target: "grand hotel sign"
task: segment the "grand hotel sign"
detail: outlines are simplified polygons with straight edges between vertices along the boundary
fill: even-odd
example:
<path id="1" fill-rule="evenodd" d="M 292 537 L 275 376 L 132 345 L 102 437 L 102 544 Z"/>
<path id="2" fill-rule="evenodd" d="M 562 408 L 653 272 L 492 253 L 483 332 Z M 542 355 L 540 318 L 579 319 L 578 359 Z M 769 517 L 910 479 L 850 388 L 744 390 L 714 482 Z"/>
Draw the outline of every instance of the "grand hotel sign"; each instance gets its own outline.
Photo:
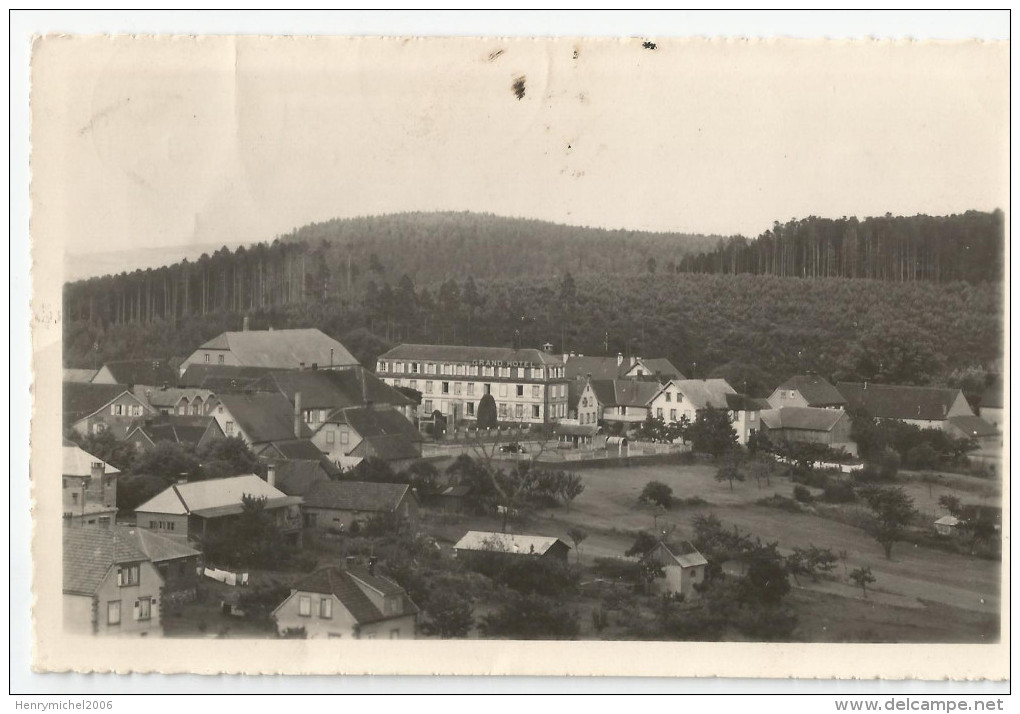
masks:
<path id="1" fill-rule="evenodd" d="M 495 360 L 473 360 L 469 363 L 473 366 L 504 367 L 517 367 L 530 368 L 536 364 L 531 361 L 517 361 Z"/>

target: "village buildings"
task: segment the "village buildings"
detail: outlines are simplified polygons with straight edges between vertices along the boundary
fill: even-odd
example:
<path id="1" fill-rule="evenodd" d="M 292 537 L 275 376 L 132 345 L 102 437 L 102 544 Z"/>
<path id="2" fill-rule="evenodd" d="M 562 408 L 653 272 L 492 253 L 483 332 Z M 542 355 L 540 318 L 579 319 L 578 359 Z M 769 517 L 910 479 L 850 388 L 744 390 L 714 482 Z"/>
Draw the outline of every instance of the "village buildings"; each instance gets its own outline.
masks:
<path id="1" fill-rule="evenodd" d="M 878 384 L 866 382 L 861 383 L 839 382 L 837 388 L 845 400 L 848 409 L 857 411 L 879 419 L 893 419 L 922 428 L 948 429 L 948 418 L 960 416 L 975 416 L 961 389 Z"/>
<path id="2" fill-rule="evenodd" d="M 784 406 L 776 409 L 765 410 L 760 413 L 762 431 L 772 443 L 804 443 L 821 444 L 837 451 L 841 450 L 852 456 L 857 456 L 857 446 L 851 437 L 852 425 L 849 414 L 845 410 L 816 407 Z"/>
<path id="3" fill-rule="evenodd" d="M 419 502 L 409 485 L 397 483 L 384 483 L 340 480 L 336 481 L 317 480 L 304 491 L 302 509 L 305 527 L 318 529 L 322 531 L 350 532 L 352 528 L 359 529 L 373 519 L 384 519 L 393 527 L 407 527 L 413 530 L 417 527 Z"/>
<path id="4" fill-rule="evenodd" d="M 648 554 L 649 560 L 661 566 L 663 577 L 652 580 L 651 589 L 654 593 L 682 597 L 686 599 L 696 598 L 699 594 L 695 587 L 705 581 L 708 561 L 689 541 L 672 547 L 662 540 Z"/>
<path id="5" fill-rule="evenodd" d="M 532 424 L 552 423 L 568 416 L 568 385 L 562 360 L 548 351 L 527 348 L 523 349 L 437 345 L 402 344 L 380 355 L 377 362 L 377 375 L 392 387 L 407 387 L 423 394 L 417 417 L 426 417 L 438 412 L 456 424 L 463 420 L 472 421 L 476 418 L 479 401 L 486 395 L 491 395 L 496 404 L 499 421 Z"/>
<path id="6" fill-rule="evenodd" d="M 773 409 L 777 409 L 788 406 L 836 409 L 845 409 L 847 405 L 847 399 L 836 387 L 823 377 L 816 374 L 806 374 L 791 377 L 778 386 L 768 398 L 769 403 Z"/>
<path id="7" fill-rule="evenodd" d="M 309 574 L 295 583 L 290 594 L 272 613 L 279 634 L 284 636 L 296 631 L 303 631 L 307 638 L 362 639 L 415 639 L 418 607 L 398 584 L 374 571 L 374 564 L 367 567 L 348 565 L 326 567 Z"/>
<path id="8" fill-rule="evenodd" d="M 161 636 L 161 593 L 164 581 L 157 568 L 127 528 L 63 528 L 63 625 L 71 633 L 123 636 Z"/>
<path id="9" fill-rule="evenodd" d="M 110 431 L 118 440 L 123 438 L 134 421 L 138 418 L 151 413 L 151 409 L 124 385 L 118 384 L 101 384 L 67 382 L 63 383 L 63 419 L 65 427 L 69 427 L 82 436 Z"/>
<path id="10" fill-rule="evenodd" d="M 73 527 L 94 526 L 109 528 L 115 524 L 117 509 L 117 482 L 119 470 L 83 450 L 66 439 L 63 444 L 62 463 L 62 511 L 65 525 Z"/>
<path id="11" fill-rule="evenodd" d="M 139 451 L 143 451 L 162 441 L 189 446 L 198 449 L 218 440 L 226 438 L 224 433 L 218 422 L 212 416 L 181 416 L 173 414 L 142 417 L 129 427 L 124 440 L 134 445 Z"/>

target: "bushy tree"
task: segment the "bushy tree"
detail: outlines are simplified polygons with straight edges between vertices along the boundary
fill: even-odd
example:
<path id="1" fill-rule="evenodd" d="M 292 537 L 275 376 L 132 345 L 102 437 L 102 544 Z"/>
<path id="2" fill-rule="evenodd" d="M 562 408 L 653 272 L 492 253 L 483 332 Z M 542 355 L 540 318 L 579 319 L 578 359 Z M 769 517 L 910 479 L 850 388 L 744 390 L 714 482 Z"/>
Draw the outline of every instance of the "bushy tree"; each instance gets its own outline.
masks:
<path id="1" fill-rule="evenodd" d="M 728 482 L 731 492 L 733 488 L 734 481 L 744 482 L 745 476 L 740 467 L 740 460 L 730 455 L 717 470 L 714 479 L 720 482 Z M 737 452 L 730 452 L 735 454 Z"/>
<path id="2" fill-rule="evenodd" d="M 479 626 L 482 632 L 488 637 L 495 638 L 529 640 L 567 640 L 574 639 L 581 633 L 577 613 L 552 598 L 532 594 L 512 593 L 504 605 L 495 612 L 483 616 Z"/>
<path id="3" fill-rule="evenodd" d="M 374 457 L 366 457 L 353 468 L 343 473 L 341 479 L 351 481 L 362 481 L 382 483 L 408 483 L 408 475 L 396 473 L 387 461 Z"/>
<path id="4" fill-rule="evenodd" d="M 411 486 L 417 491 L 419 495 L 428 495 L 438 493 L 441 489 L 440 477 L 438 469 L 430 462 L 421 460 L 413 462 L 403 473 L 403 476 Z"/>
<path id="5" fill-rule="evenodd" d="M 716 458 L 720 457 L 724 454 L 738 448 L 738 438 L 730 420 L 729 412 L 725 409 L 708 408 L 699 411 L 696 419 L 688 431 L 695 451 L 709 454 Z"/>
<path id="6" fill-rule="evenodd" d="M 248 447 L 242 438 L 234 436 L 209 442 L 197 450 L 197 456 L 201 462 L 201 467 L 205 478 L 219 478 L 254 473 L 265 475 L 265 467 Z"/>
<path id="7" fill-rule="evenodd" d="M 128 442 L 119 440 L 109 431 L 103 431 L 97 434 L 89 434 L 83 437 L 73 430 L 69 430 L 71 437 L 83 450 L 123 472 L 130 470 L 138 453 L 134 445 Z"/>
<path id="8" fill-rule="evenodd" d="M 873 514 L 867 529 L 882 546 L 887 559 L 891 559 L 891 551 L 896 542 L 903 539 L 906 528 L 914 517 L 913 501 L 901 488 L 883 487 L 871 487 L 863 490 L 862 494 Z"/>
<path id="9" fill-rule="evenodd" d="M 651 481 L 646 484 L 639 497 L 639 501 L 647 503 L 661 506 L 666 509 L 671 508 L 673 501 L 673 490 L 667 485 L 658 481 Z"/>
<path id="10" fill-rule="evenodd" d="M 457 588 L 447 586 L 432 589 L 424 603 L 424 618 L 420 626 L 424 633 L 446 639 L 467 637 L 474 625 L 473 609 L 471 599 Z"/>
<path id="11" fill-rule="evenodd" d="M 178 479 L 201 480 L 204 476 L 199 459 L 191 446 L 168 441 L 159 441 L 153 446 L 137 455 L 132 466 L 132 473 L 142 475 L 149 475 L 161 477 L 168 485 Z"/>
<path id="12" fill-rule="evenodd" d="M 867 597 L 867 586 L 877 581 L 872 572 L 870 566 L 866 567 L 859 567 L 850 572 L 849 579 L 862 588 L 863 597 Z"/>

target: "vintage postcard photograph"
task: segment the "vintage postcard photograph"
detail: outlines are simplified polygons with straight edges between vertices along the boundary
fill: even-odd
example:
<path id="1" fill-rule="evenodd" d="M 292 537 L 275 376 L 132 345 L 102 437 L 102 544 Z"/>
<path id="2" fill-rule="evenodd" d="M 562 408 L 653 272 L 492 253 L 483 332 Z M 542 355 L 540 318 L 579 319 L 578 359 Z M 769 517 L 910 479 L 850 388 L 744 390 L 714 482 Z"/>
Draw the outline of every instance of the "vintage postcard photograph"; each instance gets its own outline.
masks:
<path id="1" fill-rule="evenodd" d="M 962 41 L 41 35 L 33 42 L 31 76 L 33 395 L 32 449 L 34 666 L 38 671 L 293 674 L 465 674 L 985 679 L 1008 677 L 1009 405 L 1008 323 L 1009 42 Z"/>

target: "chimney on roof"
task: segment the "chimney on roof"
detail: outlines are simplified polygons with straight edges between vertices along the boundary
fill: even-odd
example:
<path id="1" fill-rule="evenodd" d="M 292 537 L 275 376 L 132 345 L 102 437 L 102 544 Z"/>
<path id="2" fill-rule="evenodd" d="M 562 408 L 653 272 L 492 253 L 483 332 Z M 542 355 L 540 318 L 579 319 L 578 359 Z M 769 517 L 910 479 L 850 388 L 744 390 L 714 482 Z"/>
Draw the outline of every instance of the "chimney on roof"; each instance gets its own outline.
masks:
<path id="1" fill-rule="evenodd" d="M 551 343 L 548 342 L 543 344 L 543 351 L 550 353 L 552 352 L 553 346 Z"/>
<path id="2" fill-rule="evenodd" d="M 244 316 L 243 319 L 242 327 L 242 331 L 245 332 L 249 331 L 250 327 L 249 316 Z"/>
<path id="3" fill-rule="evenodd" d="M 91 463 L 90 475 L 92 479 L 100 481 L 105 472 L 105 464 L 100 461 Z"/>
<path id="4" fill-rule="evenodd" d="M 275 488 L 276 484 L 276 472 L 275 465 L 271 464 L 267 468 L 267 482 L 269 486 Z"/>
<path id="5" fill-rule="evenodd" d="M 301 438 L 302 406 L 302 400 L 301 391 L 296 391 L 294 397 L 294 403 L 293 426 L 294 436 L 297 440 Z"/>
<path id="6" fill-rule="evenodd" d="M 621 366 L 623 362 L 623 354 L 619 352 L 618 351 L 617 358 L 617 366 Z"/>

